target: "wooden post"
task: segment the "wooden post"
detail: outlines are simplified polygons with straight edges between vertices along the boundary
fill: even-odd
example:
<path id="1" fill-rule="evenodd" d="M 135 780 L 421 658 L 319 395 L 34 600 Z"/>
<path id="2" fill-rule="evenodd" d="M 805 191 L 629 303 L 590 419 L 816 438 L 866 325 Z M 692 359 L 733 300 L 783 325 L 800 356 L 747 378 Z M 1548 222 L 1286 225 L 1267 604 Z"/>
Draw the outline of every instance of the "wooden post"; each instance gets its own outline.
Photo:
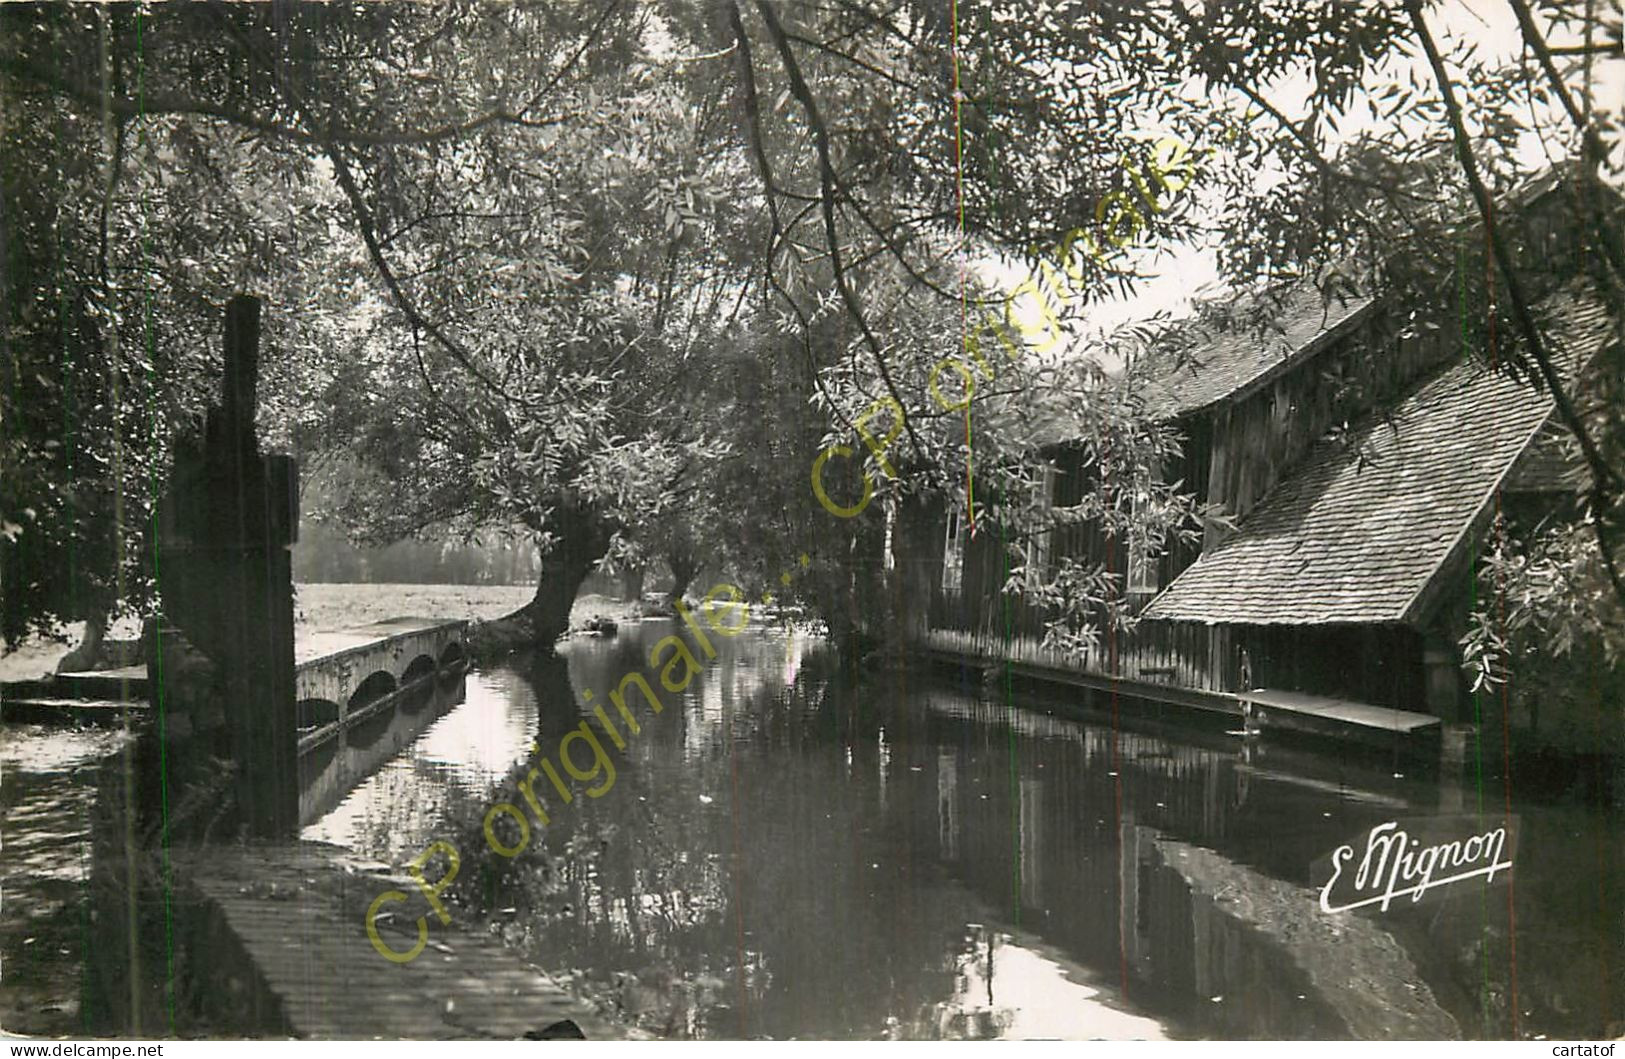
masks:
<path id="1" fill-rule="evenodd" d="M 238 295 L 227 304 L 225 326 L 225 356 L 222 401 L 222 410 L 229 435 L 256 449 L 255 419 L 257 408 L 258 345 L 260 326 L 260 301 L 250 296 Z"/>
<path id="2" fill-rule="evenodd" d="M 293 615 L 290 547 L 296 526 L 290 498 L 296 495 L 295 471 L 290 458 L 261 456 L 255 430 L 260 308 L 259 299 L 241 295 L 232 299 L 226 312 L 223 414 L 231 449 L 242 457 L 232 469 L 237 488 L 219 499 L 235 508 L 234 556 L 236 597 L 227 618 L 235 627 L 237 644 L 227 675 L 227 716 L 234 758 L 239 771 L 239 801 L 251 834 L 266 837 L 292 837 L 298 829 L 297 728 L 295 708 Z"/>
<path id="3" fill-rule="evenodd" d="M 1437 631 L 1429 631 L 1423 639 L 1424 691 L 1427 711 L 1447 722 L 1463 720 L 1460 671 L 1461 661 L 1459 650 L 1452 638 Z"/>

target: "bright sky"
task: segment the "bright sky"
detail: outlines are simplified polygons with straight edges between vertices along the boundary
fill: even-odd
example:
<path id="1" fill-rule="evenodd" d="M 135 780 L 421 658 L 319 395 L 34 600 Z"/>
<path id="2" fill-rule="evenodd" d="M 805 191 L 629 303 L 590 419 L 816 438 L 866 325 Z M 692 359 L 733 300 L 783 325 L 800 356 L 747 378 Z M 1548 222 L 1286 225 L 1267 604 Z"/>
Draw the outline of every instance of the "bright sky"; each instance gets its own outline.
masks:
<path id="1" fill-rule="evenodd" d="M 1129 259 L 1140 272 L 1155 275 L 1128 298 L 1103 300 L 1087 312 L 1080 337 L 1085 348 L 1096 337 L 1131 321 L 1145 319 L 1160 311 L 1181 317 L 1190 311 L 1193 296 L 1205 297 L 1220 291 L 1215 248 L 1166 245 L 1141 247 Z M 1466 41 L 1476 45 L 1481 56 L 1492 63 L 1516 59 L 1523 45 L 1514 14 L 1505 0 L 1448 0 L 1428 19 L 1449 65 L 1452 46 Z M 1625 104 L 1625 62 L 1617 57 L 1594 56 L 1593 69 L 1597 106 L 1617 111 Z M 1304 117 L 1309 82 L 1307 74 L 1273 83 L 1263 94 L 1281 111 L 1294 119 Z M 985 278 L 1010 290 L 1027 277 L 1024 265 L 993 261 L 983 263 L 980 270 Z M 1360 101 L 1355 102 L 1346 118 L 1338 116 L 1341 141 L 1379 127 Z M 1527 134 L 1519 159 L 1532 171 L 1550 163 L 1537 137 Z M 1029 293 L 1017 300 L 1018 313 L 1041 335 L 1043 318 Z M 1419 49 L 1408 59 L 1422 85 L 1432 85 L 1431 73 Z M 1386 66 L 1380 76 L 1404 82 L 1407 63 Z"/>

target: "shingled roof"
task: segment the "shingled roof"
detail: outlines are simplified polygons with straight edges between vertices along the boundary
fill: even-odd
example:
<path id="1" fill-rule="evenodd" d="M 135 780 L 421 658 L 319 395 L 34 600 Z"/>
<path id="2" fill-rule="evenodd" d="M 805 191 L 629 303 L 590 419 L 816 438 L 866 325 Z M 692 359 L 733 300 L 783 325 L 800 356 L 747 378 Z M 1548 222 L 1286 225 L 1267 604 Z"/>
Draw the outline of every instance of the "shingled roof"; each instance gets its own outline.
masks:
<path id="1" fill-rule="evenodd" d="M 1279 291 L 1238 297 L 1233 315 L 1239 319 L 1257 311 L 1268 320 L 1268 331 L 1250 326 L 1225 326 L 1203 336 L 1194 346 L 1169 357 L 1166 369 L 1147 385 L 1147 404 L 1155 415 L 1169 418 L 1206 407 L 1221 400 L 1243 396 L 1284 370 L 1325 347 L 1333 338 L 1356 325 L 1372 304 L 1371 297 L 1325 298 L 1313 283 L 1305 282 Z"/>
<path id="2" fill-rule="evenodd" d="M 1499 483 L 1547 421 L 1554 404 L 1548 396 L 1474 361 L 1446 368 L 1383 414 L 1367 417 L 1345 440 L 1317 442 L 1298 469 L 1269 493 L 1241 524 L 1235 535 L 1200 556 L 1143 612 L 1145 618 L 1240 624 L 1416 623 L 1425 619 L 1430 584 L 1445 573 L 1460 548 L 1468 547 Z M 1617 332 L 1600 300 L 1564 291 L 1542 303 L 1559 324 L 1549 332 L 1556 358 L 1567 367 L 1588 362 Z"/>
<path id="3" fill-rule="evenodd" d="M 1326 296 L 1315 281 L 1306 280 L 1231 297 L 1219 321 L 1199 322 L 1193 318 L 1179 327 L 1191 340 L 1182 351 L 1161 350 L 1164 368 L 1145 387 L 1147 409 L 1156 417 L 1169 419 L 1249 394 L 1295 364 L 1311 357 L 1365 320 L 1375 300 L 1368 296 Z M 1574 177 L 1575 167 L 1559 163 L 1530 178 L 1505 196 L 1504 211 L 1523 210 L 1562 187 Z M 1477 211 L 1464 201 L 1460 222 L 1477 224 Z M 1360 268 L 1345 260 L 1333 272 L 1359 274 Z M 1267 330 L 1241 323 L 1253 315 L 1266 322 Z"/>

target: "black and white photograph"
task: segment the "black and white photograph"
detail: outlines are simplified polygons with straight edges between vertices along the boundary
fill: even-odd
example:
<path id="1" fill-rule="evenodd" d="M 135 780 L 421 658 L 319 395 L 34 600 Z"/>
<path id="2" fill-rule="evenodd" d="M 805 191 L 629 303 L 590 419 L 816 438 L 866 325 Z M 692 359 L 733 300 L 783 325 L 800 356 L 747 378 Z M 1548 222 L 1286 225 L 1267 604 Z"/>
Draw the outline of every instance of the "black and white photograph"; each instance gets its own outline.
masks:
<path id="1" fill-rule="evenodd" d="M 7 1056 L 156 1057 L 339 1041 L 400 1052 L 418 1042 L 911 1041 L 1468 1042 L 1533 1056 L 1610 1056 L 1625 1033 L 1625 34 L 1619 0 L 66 0 L 0 3 L 0 1036 Z"/>

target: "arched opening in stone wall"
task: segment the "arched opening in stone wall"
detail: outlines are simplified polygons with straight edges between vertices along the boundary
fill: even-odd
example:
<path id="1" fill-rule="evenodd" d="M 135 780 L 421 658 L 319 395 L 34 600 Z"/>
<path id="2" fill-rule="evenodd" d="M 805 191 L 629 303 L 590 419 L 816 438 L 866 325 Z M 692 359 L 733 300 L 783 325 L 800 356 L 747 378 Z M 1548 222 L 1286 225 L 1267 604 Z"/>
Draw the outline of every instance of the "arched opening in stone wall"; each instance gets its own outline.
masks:
<path id="1" fill-rule="evenodd" d="M 404 672 L 400 680 L 401 686 L 405 687 L 410 685 L 426 676 L 433 674 L 437 668 L 437 662 L 433 657 L 427 654 L 421 654 L 413 658 Z"/>
<path id="2" fill-rule="evenodd" d="M 387 671 L 376 671 L 365 678 L 352 694 L 348 702 L 348 712 L 352 714 L 393 693 L 398 686 L 393 674 Z"/>
<path id="3" fill-rule="evenodd" d="M 435 695 L 435 677 L 437 670 L 436 660 L 429 654 L 420 654 L 410 662 L 400 681 L 403 690 L 401 708 L 408 713 L 414 713 L 428 703 Z"/>
<path id="4" fill-rule="evenodd" d="M 296 705 L 296 724 L 301 737 L 339 720 L 340 708 L 338 703 L 319 698 L 300 700 Z"/>

